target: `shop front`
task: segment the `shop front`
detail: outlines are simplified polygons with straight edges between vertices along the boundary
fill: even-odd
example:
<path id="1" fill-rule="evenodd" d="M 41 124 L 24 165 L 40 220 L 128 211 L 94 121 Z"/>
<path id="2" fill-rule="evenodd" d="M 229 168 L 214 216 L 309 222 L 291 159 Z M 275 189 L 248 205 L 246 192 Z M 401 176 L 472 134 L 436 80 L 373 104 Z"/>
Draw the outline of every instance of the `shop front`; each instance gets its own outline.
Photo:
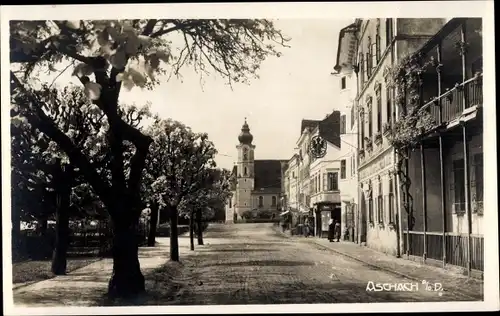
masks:
<path id="1" fill-rule="evenodd" d="M 327 238 L 328 234 L 329 227 L 329 223 L 332 218 L 335 221 L 341 221 L 341 203 L 325 202 L 320 202 L 315 204 L 315 217 L 316 235 L 320 238 Z"/>

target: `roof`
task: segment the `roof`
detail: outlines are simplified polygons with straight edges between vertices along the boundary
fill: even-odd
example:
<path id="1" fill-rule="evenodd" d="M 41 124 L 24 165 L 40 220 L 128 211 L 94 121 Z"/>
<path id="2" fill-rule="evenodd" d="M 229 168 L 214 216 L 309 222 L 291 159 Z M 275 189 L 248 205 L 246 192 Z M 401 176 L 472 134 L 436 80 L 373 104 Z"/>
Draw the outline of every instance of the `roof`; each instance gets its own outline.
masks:
<path id="1" fill-rule="evenodd" d="M 334 68 L 335 71 L 340 71 L 343 66 L 349 65 L 353 65 L 355 57 L 356 49 L 356 44 L 357 40 L 356 37 L 356 33 L 359 29 L 360 23 L 361 22 L 358 18 L 355 22 L 344 28 L 340 30 L 338 41 L 337 53 L 336 64 Z M 343 48 L 343 44 L 349 47 Z M 346 54 L 340 54 L 344 52 Z"/>
<path id="2" fill-rule="evenodd" d="M 254 160 L 254 172 L 255 176 L 254 181 L 254 190 L 259 190 L 262 188 L 272 188 L 281 189 L 282 183 L 282 163 L 288 161 L 284 160 Z"/>
<path id="3" fill-rule="evenodd" d="M 318 132 L 320 137 L 339 148 L 341 148 L 341 139 L 340 134 L 341 116 L 340 111 L 334 111 L 320 122 L 318 126 Z"/>
<path id="4" fill-rule="evenodd" d="M 455 29 L 455 28 L 464 23 L 468 20 L 473 19 L 477 19 L 481 20 L 481 18 L 454 18 L 450 20 L 435 34 L 426 42 L 424 44 L 416 53 L 421 53 L 425 54 L 426 53 L 437 45 L 439 41 Z"/>
<path id="5" fill-rule="evenodd" d="M 303 119 L 301 123 L 301 135 L 306 128 L 310 128 L 313 129 L 317 127 L 320 121 L 321 120 L 315 120 Z"/>

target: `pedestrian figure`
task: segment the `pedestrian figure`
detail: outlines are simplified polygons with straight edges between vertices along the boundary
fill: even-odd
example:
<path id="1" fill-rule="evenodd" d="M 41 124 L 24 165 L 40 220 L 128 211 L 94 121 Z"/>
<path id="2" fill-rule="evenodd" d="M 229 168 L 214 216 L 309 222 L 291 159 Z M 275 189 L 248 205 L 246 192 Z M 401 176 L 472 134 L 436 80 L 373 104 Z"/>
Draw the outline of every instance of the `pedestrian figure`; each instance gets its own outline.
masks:
<path id="1" fill-rule="evenodd" d="M 340 242 L 341 232 L 341 225 L 339 221 L 336 221 L 335 226 L 335 233 L 337 241 L 338 242 Z"/>
<path id="2" fill-rule="evenodd" d="M 328 223 L 328 239 L 331 243 L 333 241 L 334 237 L 334 226 L 333 219 L 330 219 Z"/>
<path id="3" fill-rule="evenodd" d="M 303 233 L 306 238 L 308 237 L 309 233 L 309 224 L 306 222 L 303 227 Z"/>

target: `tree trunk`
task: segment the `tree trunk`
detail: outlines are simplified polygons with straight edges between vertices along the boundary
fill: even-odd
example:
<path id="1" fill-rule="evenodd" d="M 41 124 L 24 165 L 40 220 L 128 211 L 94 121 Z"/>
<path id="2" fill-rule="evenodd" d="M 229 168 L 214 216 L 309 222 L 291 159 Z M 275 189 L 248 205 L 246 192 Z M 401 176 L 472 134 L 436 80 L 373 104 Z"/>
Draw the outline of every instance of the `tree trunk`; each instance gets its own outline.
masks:
<path id="1" fill-rule="evenodd" d="M 201 209 L 197 209 L 199 210 L 196 210 L 197 216 L 196 215 L 197 223 L 197 231 L 198 229 L 197 235 L 198 245 L 203 245 L 203 235 L 202 218 L 202 214 Z"/>
<path id="2" fill-rule="evenodd" d="M 108 295 L 113 298 L 117 297 L 126 298 L 132 298 L 145 291 L 145 279 L 140 269 L 140 265 L 138 257 L 138 245 L 135 225 L 133 225 L 133 221 L 129 221 L 121 219 L 119 220 L 113 219 L 113 246 L 112 250 L 113 262 L 113 272 L 108 287 Z M 132 210 L 122 210 L 124 215 L 131 214 Z"/>
<path id="3" fill-rule="evenodd" d="M 52 264 L 52 272 L 56 275 L 62 275 L 66 274 L 67 258 L 67 252 L 69 244 L 69 220 L 68 205 L 63 205 L 57 210 L 56 219 L 56 236 L 55 245 L 53 253 Z"/>
<path id="4" fill-rule="evenodd" d="M 178 262 L 179 260 L 179 254 L 178 233 L 178 223 L 177 208 L 175 207 L 170 207 L 169 211 L 170 221 L 170 260 Z"/>
<path id="5" fill-rule="evenodd" d="M 159 205 L 156 203 L 152 203 L 151 206 L 151 213 L 150 226 L 148 240 L 148 247 L 153 247 L 155 246 L 155 242 L 156 232 L 159 216 L 158 211 L 159 213 Z"/>
<path id="6" fill-rule="evenodd" d="M 194 224 L 193 213 L 190 214 L 189 223 L 189 230 L 190 244 L 190 248 L 193 252 L 194 250 Z"/>
<path id="7" fill-rule="evenodd" d="M 42 215 L 39 220 L 40 221 L 39 226 L 40 235 L 42 236 L 46 236 L 48 225 L 48 216 L 46 215 Z"/>
<path id="8" fill-rule="evenodd" d="M 59 161 L 56 166 L 56 170 L 55 177 L 57 182 L 56 203 L 56 232 L 54 249 L 53 253 L 51 270 L 56 275 L 62 275 L 66 274 L 67 258 L 67 252 L 69 244 L 69 212 L 71 188 L 72 182 L 70 170 L 65 170 L 63 166 L 61 166 Z"/>

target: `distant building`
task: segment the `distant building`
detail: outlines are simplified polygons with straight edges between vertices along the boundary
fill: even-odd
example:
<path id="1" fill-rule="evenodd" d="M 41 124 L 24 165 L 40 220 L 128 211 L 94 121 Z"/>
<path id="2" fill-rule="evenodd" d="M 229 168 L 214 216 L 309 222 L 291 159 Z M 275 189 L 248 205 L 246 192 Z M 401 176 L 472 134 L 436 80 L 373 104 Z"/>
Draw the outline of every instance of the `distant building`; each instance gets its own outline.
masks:
<path id="1" fill-rule="evenodd" d="M 314 232 L 316 236 L 320 236 L 324 222 L 328 223 L 329 219 L 335 216 L 340 220 L 340 195 L 338 183 L 338 177 L 340 161 L 331 160 L 337 155 L 341 145 L 340 136 L 340 112 L 334 111 L 322 120 L 303 119 L 301 123 L 300 135 L 296 144 L 295 153 L 289 161 L 285 175 L 287 204 L 285 208 L 292 216 L 292 227 L 303 224 L 308 217 L 315 228 Z M 326 141 L 325 146 L 326 153 L 325 157 L 316 159 L 311 154 L 311 141 L 316 135 Z"/>
<path id="2" fill-rule="evenodd" d="M 318 121 L 311 130 L 311 138 L 319 137 L 325 141 L 326 153 L 324 157 L 318 159 L 311 155 L 309 184 L 310 206 L 313 211 L 315 222 L 316 237 L 327 237 L 329 219 L 341 222 L 341 188 L 339 185 L 339 181 L 341 161 L 341 150 L 342 146 L 341 139 L 341 115 L 340 111 L 334 111 L 325 118 L 324 120 Z"/>
<path id="3" fill-rule="evenodd" d="M 257 218 L 261 217 L 266 218 L 277 217 L 280 211 L 280 201 L 282 193 L 284 189 L 283 176 L 285 171 L 287 160 L 255 160 L 254 154 L 256 146 L 252 144 L 253 138 L 248 124 L 245 120 L 238 138 L 239 144 L 236 146 L 238 154 L 238 160 L 232 171 L 233 179 L 233 195 L 226 207 L 226 222 L 236 222 L 244 220 L 247 218 Z"/>

